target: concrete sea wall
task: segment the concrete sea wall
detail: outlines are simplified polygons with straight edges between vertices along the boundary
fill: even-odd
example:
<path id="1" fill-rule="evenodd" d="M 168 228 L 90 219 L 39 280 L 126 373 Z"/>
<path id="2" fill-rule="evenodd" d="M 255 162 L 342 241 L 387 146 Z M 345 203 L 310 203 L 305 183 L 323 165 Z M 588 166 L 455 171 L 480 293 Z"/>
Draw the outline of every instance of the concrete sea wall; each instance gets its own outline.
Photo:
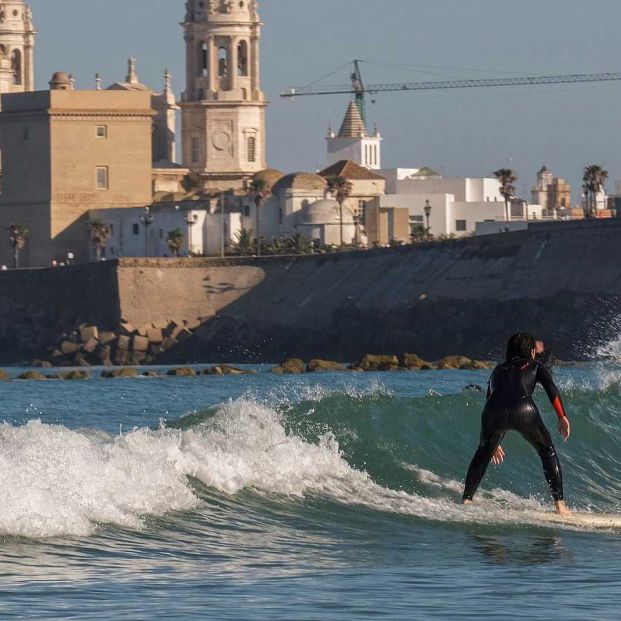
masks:
<path id="1" fill-rule="evenodd" d="M 621 220 L 540 224 L 527 231 L 429 245 L 325 256 L 211 260 L 124 260 L 95 265 L 0 274 L 0 344 L 5 360 L 24 354 L 23 342 L 6 336 L 24 331 L 38 336 L 30 344 L 42 344 L 51 333 L 87 321 L 107 330 L 122 319 L 135 326 L 164 319 L 200 319 L 201 325 L 192 336 L 161 355 L 162 362 L 242 362 L 275 361 L 291 355 L 352 360 L 368 353 L 416 352 L 429 359 L 457 353 L 477 358 L 497 357 L 510 332 L 528 329 L 551 343 L 556 354 L 568 358 L 585 358 L 597 344 L 616 337 L 621 295 Z"/>

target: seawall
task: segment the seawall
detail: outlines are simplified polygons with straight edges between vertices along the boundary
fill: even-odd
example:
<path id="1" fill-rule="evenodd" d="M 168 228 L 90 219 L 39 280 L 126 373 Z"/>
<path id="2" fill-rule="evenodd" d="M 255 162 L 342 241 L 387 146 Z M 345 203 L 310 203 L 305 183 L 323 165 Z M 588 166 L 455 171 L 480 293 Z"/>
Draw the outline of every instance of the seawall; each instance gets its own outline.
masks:
<path id="1" fill-rule="evenodd" d="M 201 319 L 201 326 L 193 336 L 164 354 L 162 362 L 243 362 L 276 361 L 290 355 L 350 360 L 369 352 L 414 352 L 431 359 L 454 353 L 480 358 L 498 356 L 510 332 L 527 329 L 550 342 L 561 357 L 585 358 L 596 345 L 615 336 L 621 297 L 621 220 L 537 224 L 527 231 L 411 247 L 335 255 L 249 259 L 124 259 L 109 263 L 0 274 L 0 344 L 5 362 L 25 355 L 23 343 L 5 339 L 16 327 L 38 335 L 37 345 L 58 329 L 89 322 L 106 329 L 123 319 L 136 326 L 161 319 Z"/>

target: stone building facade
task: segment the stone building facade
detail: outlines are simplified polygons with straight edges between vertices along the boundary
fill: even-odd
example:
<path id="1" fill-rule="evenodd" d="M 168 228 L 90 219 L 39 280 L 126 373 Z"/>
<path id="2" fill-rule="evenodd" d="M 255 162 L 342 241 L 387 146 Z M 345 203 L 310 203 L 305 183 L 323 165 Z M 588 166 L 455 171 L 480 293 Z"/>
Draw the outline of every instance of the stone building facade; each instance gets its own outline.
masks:
<path id="1" fill-rule="evenodd" d="M 537 181 L 535 186 L 532 191 L 532 202 L 541 206 L 546 210 L 550 211 L 562 209 L 571 209 L 571 199 L 572 189 L 565 179 L 554 177 L 554 174 L 544 165 L 537 175 Z"/>
<path id="2" fill-rule="evenodd" d="M 240 187 L 257 172 L 266 168 L 265 97 L 260 85 L 260 38 L 261 24 L 256 0 L 187 0 L 184 25 L 186 48 L 186 88 L 181 101 L 182 125 L 183 165 L 191 171 L 197 185 L 203 189 L 224 189 Z"/>
<path id="3" fill-rule="evenodd" d="M 111 207 L 124 208 L 150 205 L 152 198 L 152 124 L 151 94 L 147 91 L 73 91 L 69 75 L 60 72 L 55 74 L 49 91 L 3 95 L 0 128 L 4 158 L 3 190 L 0 196 L 0 232 L 13 224 L 26 225 L 31 233 L 21 262 L 26 268 L 50 265 L 53 260 L 64 261 L 70 251 L 77 261 L 87 261 L 90 257 L 88 226 L 88 211 Z M 7 244 L 0 244 L 0 262 L 9 264 L 11 250 Z"/>

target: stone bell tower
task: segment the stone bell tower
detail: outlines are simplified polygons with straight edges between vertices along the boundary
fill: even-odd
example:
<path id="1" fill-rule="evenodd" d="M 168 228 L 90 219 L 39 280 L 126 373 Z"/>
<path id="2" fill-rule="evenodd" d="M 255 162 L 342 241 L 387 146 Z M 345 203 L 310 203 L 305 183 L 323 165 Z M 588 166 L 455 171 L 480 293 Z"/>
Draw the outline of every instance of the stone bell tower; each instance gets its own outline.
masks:
<path id="1" fill-rule="evenodd" d="M 9 93 L 28 92 L 34 90 L 34 45 L 36 32 L 34 30 L 32 22 L 32 10 L 21 0 L 0 0 L 0 93 Z"/>
<path id="2" fill-rule="evenodd" d="M 186 46 L 186 90 L 181 99 L 183 164 L 196 176 L 201 187 L 207 189 L 224 189 L 241 187 L 256 172 L 266 168 L 265 110 L 267 106 L 260 84 L 260 37 L 261 25 L 257 0 L 187 0 L 184 27 Z"/>

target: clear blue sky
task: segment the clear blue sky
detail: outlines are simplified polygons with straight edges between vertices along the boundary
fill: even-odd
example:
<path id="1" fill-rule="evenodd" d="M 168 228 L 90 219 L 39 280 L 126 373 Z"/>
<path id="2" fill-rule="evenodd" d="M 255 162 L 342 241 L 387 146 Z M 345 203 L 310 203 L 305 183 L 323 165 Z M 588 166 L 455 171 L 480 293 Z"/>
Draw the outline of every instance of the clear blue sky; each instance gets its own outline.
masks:
<path id="1" fill-rule="evenodd" d="M 621 71 L 621 3 L 617 0 L 522 0 L 518 2 L 484 0 L 262 0 L 261 13 L 265 26 L 262 49 L 263 87 L 272 102 L 268 112 L 268 158 L 270 165 L 285 170 L 314 170 L 325 165 L 325 136 L 327 124 L 340 124 L 348 101 L 342 97 L 300 98 L 294 102 L 278 99 L 279 92 L 291 86 L 305 85 L 354 58 L 415 66 L 406 70 L 370 65 L 365 68 L 367 82 L 531 75 L 554 73 Z M 533 184 L 536 171 L 545 163 L 557 174 L 565 177 L 577 188 L 584 164 L 600 163 L 610 171 L 611 179 L 621 178 L 621 153 L 618 135 L 621 82 L 601 85 L 517 88 L 496 90 L 382 94 L 368 112 L 371 122 L 377 121 L 384 136 L 384 165 L 412 167 L 426 164 L 453 176 L 483 176 L 506 164 L 518 171 L 520 192 Z M 140 80 L 154 88 L 161 88 L 164 67 L 172 69 L 176 93 L 183 91 L 184 42 L 179 24 L 184 14 L 184 0 L 31 0 L 38 36 L 36 64 L 37 87 L 44 88 L 54 70 L 73 72 L 80 88 L 91 88 L 97 70 L 107 84 L 125 77 L 127 56 L 137 57 Z M 329 83 L 347 83 L 349 74 L 346 69 L 329 79 Z"/>

